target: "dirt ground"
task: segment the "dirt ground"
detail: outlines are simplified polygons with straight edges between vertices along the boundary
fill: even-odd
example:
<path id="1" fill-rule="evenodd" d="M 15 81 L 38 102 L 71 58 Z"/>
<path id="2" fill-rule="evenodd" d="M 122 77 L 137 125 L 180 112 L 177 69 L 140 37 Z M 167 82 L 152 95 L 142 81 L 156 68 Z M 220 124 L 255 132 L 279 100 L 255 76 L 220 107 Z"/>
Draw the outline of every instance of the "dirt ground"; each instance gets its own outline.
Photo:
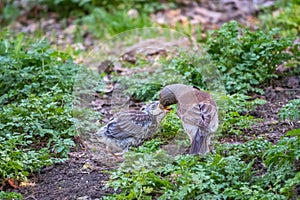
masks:
<path id="1" fill-rule="evenodd" d="M 277 79 L 272 79 L 267 83 L 263 84 L 260 88 L 264 90 L 264 94 L 262 95 L 255 94 L 251 95 L 253 99 L 258 98 L 263 99 L 267 101 L 267 103 L 259 106 L 254 110 L 249 113 L 256 118 L 260 118 L 264 120 L 253 125 L 252 125 L 251 129 L 244 130 L 242 137 L 233 136 L 231 139 L 227 137 L 222 139 L 222 142 L 244 142 L 250 139 L 253 139 L 259 136 L 275 144 L 287 131 L 300 127 L 299 121 L 298 123 L 287 121 L 289 120 L 283 121 L 279 120 L 278 113 L 282 106 L 286 104 L 289 100 L 296 99 L 300 98 L 300 93 L 299 78 L 294 76 L 284 76 Z M 289 82 L 295 82 L 295 85 L 290 85 Z"/>
<path id="2" fill-rule="evenodd" d="M 34 185 L 11 190 L 23 194 L 24 200 L 52 200 L 56 199 L 65 200 L 71 200 L 76 199 L 80 200 L 99 199 L 106 194 L 113 193 L 112 189 L 104 189 L 105 182 L 109 180 L 109 174 L 105 171 L 111 170 L 111 167 L 106 166 L 105 161 L 96 160 L 85 150 L 78 150 L 75 152 L 70 152 L 70 159 L 66 162 L 48 167 L 44 168 L 40 173 L 34 175 L 30 178 L 30 182 L 35 184 Z"/>

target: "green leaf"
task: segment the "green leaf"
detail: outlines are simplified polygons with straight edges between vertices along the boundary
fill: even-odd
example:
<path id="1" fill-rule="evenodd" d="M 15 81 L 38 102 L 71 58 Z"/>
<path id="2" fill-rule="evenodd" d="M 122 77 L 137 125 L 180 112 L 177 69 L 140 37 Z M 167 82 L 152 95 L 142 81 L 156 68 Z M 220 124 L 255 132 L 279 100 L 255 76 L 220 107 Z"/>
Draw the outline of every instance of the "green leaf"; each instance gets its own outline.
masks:
<path id="1" fill-rule="evenodd" d="M 287 132 L 286 135 L 287 136 L 298 136 L 299 138 L 300 134 L 300 128 L 296 129 L 294 129 Z"/>

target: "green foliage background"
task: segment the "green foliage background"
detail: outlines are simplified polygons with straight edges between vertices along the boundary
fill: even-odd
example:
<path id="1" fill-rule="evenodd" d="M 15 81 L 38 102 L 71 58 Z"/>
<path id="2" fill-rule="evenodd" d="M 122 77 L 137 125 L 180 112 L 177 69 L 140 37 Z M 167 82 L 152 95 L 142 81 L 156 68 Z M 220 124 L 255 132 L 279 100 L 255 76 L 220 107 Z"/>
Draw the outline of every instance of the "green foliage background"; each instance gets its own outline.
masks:
<path id="1" fill-rule="evenodd" d="M 162 123 L 157 137 L 147 142 L 142 146 L 131 151 L 126 155 L 130 162 L 124 162 L 118 170 L 111 172 L 111 179 L 107 186 L 121 192 L 104 197 L 108 199 L 298 199 L 300 176 L 299 170 L 300 140 L 300 129 L 291 130 L 274 145 L 260 137 L 240 144 L 219 143 L 215 144 L 215 153 L 202 157 L 183 155 L 172 158 L 159 148 L 183 131 L 174 106 L 172 110 Z M 4 28 L 0 34 L 0 187 L 10 178 L 22 181 L 26 180 L 29 175 L 38 171 L 43 167 L 67 160 L 69 150 L 75 146 L 74 139 L 76 132 L 74 127 L 72 90 L 76 73 L 80 68 L 69 55 L 54 49 L 45 39 L 31 39 L 23 34 L 14 34 Z M 244 131 L 261 120 L 251 116 L 251 110 L 267 102 L 260 99 L 251 100 L 248 94 L 254 92 L 263 93 L 259 86 L 278 76 L 274 71 L 278 65 L 284 63 L 290 68 L 289 75 L 299 76 L 300 55 L 299 44 L 295 40 L 299 35 L 299 0 L 276 2 L 275 6 L 259 17 L 263 22 L 259 30 L 254 31 L 244 27 L 234 21 L 225 24 L 219 29 L 209 33 L 207 40 L 201 41 L 219 72 L 227 93 L 225 115 L 217 138 L 237 136 L 242 137 Z M 116 0 L 112 1 L 74 0 L 38 0 L 30 2 L 29 7 L 38 4 L 46 5 L 49 11 L 55 11 L 61 19 L 72 16 L 76 17 L 75 23 L 78 27 L 85 26 L 88 32 L 100 40 L 133 28 L 156 26 L 151 20 L 149 15 L 158 10 L 168 8 L 176 8 L 177 4 L 173 1 L 163 4 L 159 1 L 146 2 Z M 113 80 L 126 86 L 126 92 L 137 100 L 148 101 L 157 99 L 159 90 L 165 85 L 180 82 L 208 89 L 201 71 L 191 61 L 191 56 L 181 53 L 175 58 L 167 58 L 159 60 L 160 68 L 155 69 L 153 73 L 143 72 L 129 77 L 113 75 Z M 293 99 L 283 106 L 278 114 L 279 119 L 288 123 L 299 123 L 299 99 Z M 21 9 L 15 6 L 13 1 L 5 0 L 1 11 L 0 24 L 5 25 L 19 17 Z M 0 199 L 23 199 L 21 194 L 0 191 Z M 126 11 L 131 8 L 137 9 L 139 17 L 129 17 Z M 83 37 L 86 30 L 77 28 L 77 37 Z M 279 9 L 279 14 L 274 17 L 272 9 Z M 138 62 L 147 64 L 145 60 L 138 59 Z M 177 29 L 183 31 L 183 27 L 176 25 Z M 77 115 L 87 115 L 76 110 Z M 87 114 L 91 119 L 97 116 Z M 87 124 L 81 124 L 83 129 Z"/>
<path id="2" fill-rule="evenodd" d="M 0 34 L 0 98 L 0 167 L 0 180 L 2 183 L 8 178 L 13 178 L 24 181 L 29 174 L 45 166 L 53 164 L 55 162 L 63 161 L 69 151 L 75 144 L 72 139 L 75 133 L 75 131 L 72 120 L 72 96 L 73 78 L 78 68 L 69 56 L 65 54 L 52 49 L 46 40 L 39 40 L 28 44 L 25 40 L 24 35 L 20 34 L 15 37 L 11 37 L 10 31 L 2 31 Z"/>

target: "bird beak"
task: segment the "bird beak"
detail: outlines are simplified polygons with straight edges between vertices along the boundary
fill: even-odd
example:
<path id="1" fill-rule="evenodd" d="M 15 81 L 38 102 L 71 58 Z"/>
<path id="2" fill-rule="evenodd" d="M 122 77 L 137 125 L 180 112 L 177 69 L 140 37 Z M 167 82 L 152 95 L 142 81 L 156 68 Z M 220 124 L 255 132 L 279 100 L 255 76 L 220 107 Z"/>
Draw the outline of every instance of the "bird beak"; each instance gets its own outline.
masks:
<path id="1" fill-rule="evenodd" d="M 170 112 L 171 108 L 167 106 L 168 107 L 164 107 L 164 109 L 166 112 Z"/>
<path id="2" fill-rule="evenodd" d="M 171 108 L 167 106 L 165 107 L 161 104 L 159 104 L 159 108 L 165 111 L 165 112 L 169 112 L 171 109 Z"/>

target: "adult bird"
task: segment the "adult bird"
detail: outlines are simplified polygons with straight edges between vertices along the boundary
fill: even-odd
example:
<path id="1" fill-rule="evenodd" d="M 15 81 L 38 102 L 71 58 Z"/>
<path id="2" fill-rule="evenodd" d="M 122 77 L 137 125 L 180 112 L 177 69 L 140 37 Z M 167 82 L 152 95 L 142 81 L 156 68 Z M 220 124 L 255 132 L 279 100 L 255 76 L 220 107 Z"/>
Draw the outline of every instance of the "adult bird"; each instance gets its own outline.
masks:
<path id="1" fill-rule="evenodd" d="M 216 104 L 212 97 L 209 93 L 202 91 L 198 88 L 194 86 L 190 86 L 182 84 L 173 84 L 165 87 L 161 90 L 159 96 L 160 104 L 165 108 L 170 105 L 178 103 L 178 108 L 177 113 L 182 122 L 183 127 L 185 131 L 188 135 L 190 139 L 191 144 L 190 149 L 190 154 L 200 154 L 204 155 L 210 151 L 209 146 L 212 138 L 218 127 L 218 109 Z"/>
<path id="2" fill-rule="evenodd" d="M 131 110 L 124 112 L 120 112 L 115 115 L 111 120 L 96 133 L 101 143 L 104 143 L 106 146 L 106 151 L 112 154 L 116 158 L 120 161 L 122 160 L 117 156 L 115 152 L 118 152 L 118 154 L 122 154 L 126 151 L 132 146 L 138 146 L 142 144 L 144 140 L 150 137 L 157 130 L 158 126 L 161 121 L 165 116 L 168 111 L 160 108 L 158 100 L 149 104 L 142 110 Z"/>

